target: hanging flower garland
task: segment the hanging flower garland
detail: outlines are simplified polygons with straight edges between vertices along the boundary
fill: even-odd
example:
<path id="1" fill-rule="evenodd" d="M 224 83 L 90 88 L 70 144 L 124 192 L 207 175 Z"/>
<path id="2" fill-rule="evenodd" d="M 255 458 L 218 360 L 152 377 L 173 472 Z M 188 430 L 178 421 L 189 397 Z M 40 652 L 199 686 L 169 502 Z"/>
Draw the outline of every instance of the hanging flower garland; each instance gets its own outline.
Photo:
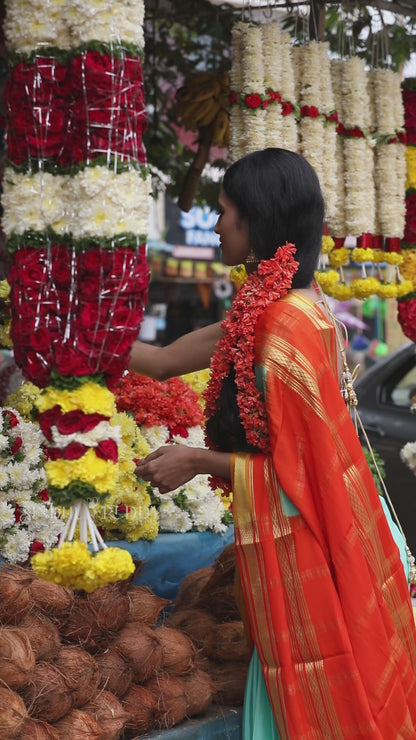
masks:
<path id="1" fill-rule="evenodd" d="M 77 0 L 60 3 L 58 7 L 37 9 L 36 23 L 32 24 L 32 2 L 7 0 L 4 28 L 10 63 L 6 94 L 8 160 L 4 179 L 3 206 L 7 247 L 13 259 L 10 275 L 12 314 L 11 335 L 18 364 L 22 367 L 25 377 L 44 389 L 37 402 L 38 418 L 48 443 L 46 468 L 55 500 L 72 508 L 63 535 L 70 543 L 78 529 L 82 541 L 32 559 L 32 566 L 44 577 L 61 582 L 60 559 L 65 570 L 65 584 L 83 588 L 79 559 L 85 564 L 85 550 L 89 557 L 85 573 L 85 590 L 92 590 L 107 581 L 125 578 L 135 570 L 129 553 L 112 549 L 109 554 L 89 512 L 88 499 L 109 497 L 117 480 L 120 431 L 109 422 L 115 408 L 111 388 L 117 383 L 128 362 L 130 348 L 141 324 L 149 277 L 145 253 L 150 187 L 142 138 L 146 125 L 141 64 L 144 8 L 142 0 L 112 3 L 111 11 L 103 0 L 88 5 Z M 88 550 L 86 542 L 91 542 L 95 557 Z"/>
<path id="2" fill-rule="evenodd" d="M 416 78 L 410 78 L 403 81 L 402 92 L 405 115 L 405 124 L 407 145 L 406 150 L 407 175 L 406 180 L 406 210 L 404 234 L 402 245 L 402 253 L 404 261 L 402 272 L 411 284 L 411 288 L 398 303 L 398 320 L 403 332 L 408 339 L 416 342 Z"/>

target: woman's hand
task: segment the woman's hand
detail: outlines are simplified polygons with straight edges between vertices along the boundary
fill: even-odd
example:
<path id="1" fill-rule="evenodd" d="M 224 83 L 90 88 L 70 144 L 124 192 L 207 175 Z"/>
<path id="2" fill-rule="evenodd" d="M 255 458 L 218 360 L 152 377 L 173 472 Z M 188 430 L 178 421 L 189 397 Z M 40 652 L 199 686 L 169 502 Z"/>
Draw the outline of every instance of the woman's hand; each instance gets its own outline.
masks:
<path id="1" fill-rule="evenodd" d="M 150 482 L 152 486 L 157 487 L 162 494 L 171 491 L 175 489 L 192 479 L 198 472 L 196 462 L 198 449 L 181 445 L 174 444 L 161 447 L 150 454 L 145 458 L 137 463 L 136 470 L 136 474 L 145 480 Z"/>

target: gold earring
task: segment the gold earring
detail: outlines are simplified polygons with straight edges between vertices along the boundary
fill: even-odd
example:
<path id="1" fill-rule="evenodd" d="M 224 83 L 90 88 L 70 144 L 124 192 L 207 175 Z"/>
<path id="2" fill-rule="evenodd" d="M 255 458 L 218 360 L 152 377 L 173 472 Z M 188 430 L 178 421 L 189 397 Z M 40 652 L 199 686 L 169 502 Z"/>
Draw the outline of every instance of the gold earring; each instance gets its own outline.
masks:
<path id="1" fill-rule="evenodd" d="M 257 265 L 260 261 L 253 251 L 250 251 L 245 259 L 245 264 L 248 265 Z"/>

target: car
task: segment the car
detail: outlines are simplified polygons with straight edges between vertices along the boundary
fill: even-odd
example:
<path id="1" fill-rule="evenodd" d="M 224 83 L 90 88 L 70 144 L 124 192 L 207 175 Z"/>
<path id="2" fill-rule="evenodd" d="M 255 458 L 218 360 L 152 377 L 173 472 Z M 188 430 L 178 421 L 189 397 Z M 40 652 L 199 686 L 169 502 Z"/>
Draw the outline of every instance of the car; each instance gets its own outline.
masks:
<path id="1" fill-rule="evenodd" d="M 413 554 L 416 553 L 416 474 L 401 460 L 400 451 L 407 442 L 416 442 L 416 415 L 411 411 L 412 399 L 416 394 L 416 346 L 414 342 L 407 342 L 396 350 L 370 367 L 356 380 L 354 385 L 358 402 L 358 414 L 372 448 L 378 453 L 384 464 L 385 474 L 384 483 L 405 535 L 407 543 Z M 361 439 L 365 447 L 365 437 L 363 431 L 359 430 Z"/>

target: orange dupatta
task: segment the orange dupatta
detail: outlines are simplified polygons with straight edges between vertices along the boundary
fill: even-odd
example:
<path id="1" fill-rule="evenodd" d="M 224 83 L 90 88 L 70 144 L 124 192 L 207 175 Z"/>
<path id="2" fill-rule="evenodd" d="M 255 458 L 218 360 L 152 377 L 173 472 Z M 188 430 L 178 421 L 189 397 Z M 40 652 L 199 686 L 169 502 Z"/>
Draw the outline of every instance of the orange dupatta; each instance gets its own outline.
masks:
<path id="1" fill-rule="evenodd" d="M 293 293 L 266 308 L 256 327 L 256 365 L 262 368 L 266 377 L 265 394 L 272 454 L 236 455 L 232 457 L 232 475 L 236 552 L 246 607 L 280 738 L 289 740 L 315 738 L 382 738 L 386 740 L 416 737 L 416 636 L 408 587 L 401 562 L 353 424 L 339 390 L 336 366 L 336 341 L 334 328 L 313 303 L 299 294 Z"/>

